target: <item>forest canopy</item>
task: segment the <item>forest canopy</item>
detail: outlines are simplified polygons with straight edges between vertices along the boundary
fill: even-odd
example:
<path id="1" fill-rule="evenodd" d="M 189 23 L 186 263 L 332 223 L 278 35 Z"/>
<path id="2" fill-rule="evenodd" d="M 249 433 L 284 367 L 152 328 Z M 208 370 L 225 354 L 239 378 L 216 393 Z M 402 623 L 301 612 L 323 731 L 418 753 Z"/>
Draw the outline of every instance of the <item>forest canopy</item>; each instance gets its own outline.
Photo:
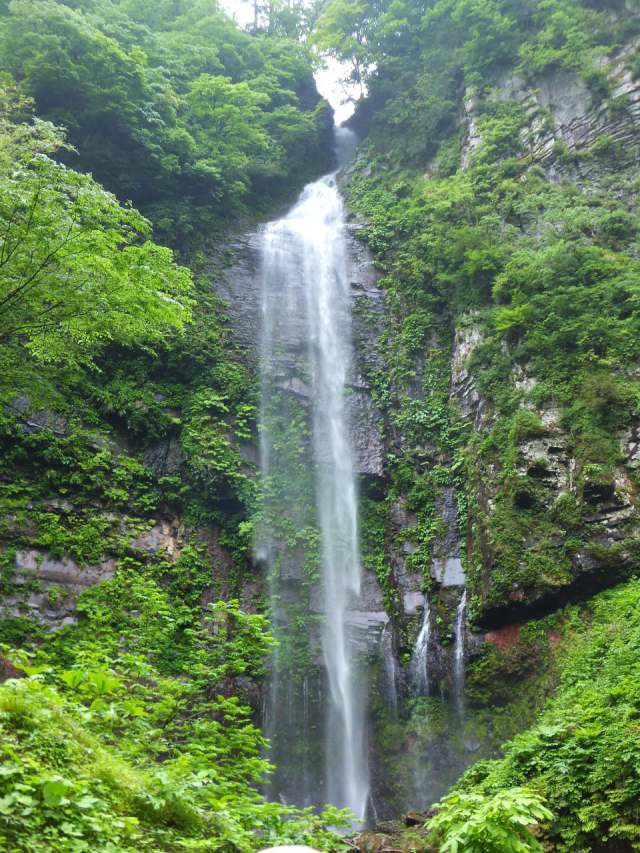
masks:
<path id="1" fill-rule="evenodd" d="M 307 173 L 310 162 L 326 161 L 330 113 L 315 91 L 308 49 L 295 39 L 264 34 L 252 36 L 238 29 L 212 2 L 185 3 L 99 2 L 62 3 L 51 0 L 11 0 L 0 25 L 0 68 L 11 74 L 34 103 L 38 117 L 66 127 L 69 141 L 76 151 L 67 153 L 63 161 L 82 172 L 90 172 L 122 201 L 130 201 L 153 221 L 156 234 L 165 242 L 181 247 L 228 218 L 243 213 L 250 199 L 255 203 L 266 191 L 286 194 L 291 183 Z"/>

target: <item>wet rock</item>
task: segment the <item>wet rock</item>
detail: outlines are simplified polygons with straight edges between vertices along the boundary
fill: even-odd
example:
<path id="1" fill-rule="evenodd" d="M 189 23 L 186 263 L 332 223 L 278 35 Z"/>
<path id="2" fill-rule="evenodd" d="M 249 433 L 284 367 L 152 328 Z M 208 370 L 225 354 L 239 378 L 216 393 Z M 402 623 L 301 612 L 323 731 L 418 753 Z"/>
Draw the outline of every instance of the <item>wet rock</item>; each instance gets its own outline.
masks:
<path id="1" fill-rule="evenodd" d="M 357 473 L 373 477 L 383 477 L 385 453 L 379 426 L 381 418 L 380 413 L 375 409 L 368 390 L 357 389 L 353 391 L 348 399 L 352 446 L 354 454 L 354 463 Z"/>
<path id="2" fill-rule="evenodd" d="M 417 812 L 410 812 L 405 815 L 405 820 L 404 818 L 405 825 L 409 827 L 414 826 L 423 826 L 429 818 L 431 813 L 427 812 L 423 813 Z"/>
<path id="3" fill-rule="evenodd" d="M 163 554 L 171 560 L 177 559 L 182 549 L 182 528 L 178 519 L 170 519 L 156 522 L 151 528 L 134 539 L 130 544 L 131 549 L 144 552 L 149 555 Z"/>
<path id="4" fill-rule="evenodd" d="M 116 565 L 114 557 L 95 565 L 82 566 L 69 557 L 55 558 L 45 552 L 34 549 L 17 550 L 11 592 L 2 598 L 1 614 L 6 617 L 31 617 L 54 629 L 73 622 L 75 618 L 75 604 L 77 596 L 88 587 L 114 576 Z"/>
<path id="5" fill-rule="evenodd" d="M 388 515 L 389 521 L 388 557 L 392 567 L 394 581 L 405 615 L 412 616 L 419 612 L 424 605 L 424 597 L 422 591 L 422 578 L 419 572 L 410 571 L 407 566 L 407 557 L 417 549 L 417 544 L 411 541 L 410 531 L 416 527 L 418 522 L 417 517 L 413 512 L 407 509 L 406 498 L 400 497 L 390 506 Z"/>
<path id="6" fill-rule="evenodd" d="M 567 437 L 557 433 L 553 435 L 534 438 L 522 443 L 519 448 L 519 458 L 517 464 L 517 472 L 523 476 L 527 475 L 539 480 L 548 488 L 557 494 L 563 491 L 571 490 L 573 486 L 573 474 L 575 470 L 575 463 L 567 449 Z"/>
<path id="7" fill-rule="evenodd" d="M 465 585 L 465 575 L 461 559 L 460 540 L 457 505 L 454 488 L 444 488 L 436 498 L 436 512 L 444 523 L 444 531 L 435 540 L 432 547 L 432 553 L 431 576 L 443 587 L 459 587 Z"/>
<path id="8" fill-rule="evenodd" d="M 260 235 L 256 229 L 240 235 L 225 245 L 225 256 L 212 258 L 211 278 L 216 281 L 216 291 L 226 304 L 234 340 L 245 352 L 251 363 L 255 366 L 258 358 L 261 294 L 261 276 L 259 250 Z M 221 272 L 220 267 L 225 267 Z"/>
<path id="9" fill-rule="evenodd" d="M 628 467 L 634 470 L 640 468 L 640 424 L 634 424 L 623 437 L 621 443 L 622 454 L 626 457 Z"/>
<path id="10" fill-rule="evenodd" d="M 475 426 L 479 426 L 486 408 L 486 404 L 476 387 L 475 381 L 468 364 L 470 357 L 477 346 L 481 343 L 483 338 L 480 329 L 476 326 L 472 325 L 456 331 L 454 340 L 451 363 L 451 396 L 456 401 L 463 417 L 474 420 Z"/>
<path id="11" fill-rule="evenodd" d="M 216 597 L 225 599 L 231 595 L 232 576 L 234 569 L 234 558 L 230 552 L 220 541 L 221 535 L 220 530 L 213 525 L 198 531 L 197 539 L 205 544 L 207 557 L 212 569 L 212 581 L 215 576 L 218 586 Z M 244 603 L 249 609 L 249 601 L 248 596 L 251 590 L 260 588 L 254 583 L 246 583 L 242 597 Z M 208 596 L 207 603 L 214 600 L 214 590 L 208 590 L 206 594 Z"/>
<path id="12" fill-rule="evenodd" d="M 465 576 L 462 563 L 459 557 L 448 557 L 443 559 L 435 558 L 432 563 L 432 574 L 435 580 L 444 587 L 459 586 L 463 586 L 465 582 Z"/>
<path id="13" fill-rule="evenodd" d="M 394 848 L 394 839 L 390 836 L 385 834 L 373 832 L 362 833 L 355 841 L 356 849 L 362 853 L 386 853 L 391 850 L 399 848 Z"/>
<path id="14" fill-rule="evenodd" d="M 405 615 L 413 616 L 422 611 L 425 606 L 425 599 L 423 594 L 418 591 L 405 591 L 402 598 L 402 604 Z"/>
<path id="15" fill-rule="evenodd" d="M 178 441 L 173 437 L 156 445 L 145 452 L 143 457 L 145 465 L 152 470 L 157 477 L 171 476 L 177 474 L 181 471 L 184 461 L 184 457 Z"/>

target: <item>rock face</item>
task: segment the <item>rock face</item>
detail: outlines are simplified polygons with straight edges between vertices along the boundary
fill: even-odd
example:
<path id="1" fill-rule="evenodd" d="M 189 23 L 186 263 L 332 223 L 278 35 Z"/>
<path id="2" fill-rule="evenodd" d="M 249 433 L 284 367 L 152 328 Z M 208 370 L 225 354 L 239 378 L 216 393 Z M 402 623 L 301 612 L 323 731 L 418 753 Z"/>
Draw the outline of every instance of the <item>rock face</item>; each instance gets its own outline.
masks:
<path id="1" fill-rule="evenodd" d="M 371 477 L 380 477 L 383 473 L 384 450 L 380 428 L 381 415 L 372 401 L 370 387 L 365 377 L 372 364 L 379 362 L 378 341 L 384 322 L 384 294 L 376 282 L 377 278 L 369 255 L 357 238 L 355 227 L 348 235 L 348 245 L 353 303 L 353 334 L 355 361 L 349 401 L 352 438 L 357 473 Z M 244 353 L 248 362 L 255 367 L 258 363 L 260 343 L 262 286 L 260 252 L 260 230 L 252 230 L 232 240 L 226 251 L 226 266 L 216 285 L 216 291 L 224 302 L 234 340 Z M 301 315 L 299 325 L 291 331 L 295 339 L 289 342 L 288 351 L 295 354 L 296 350 L 302 352 L 307 345 L 305 324 Z M 283 381 L 282 388 L 303 399 L 308 398 L 311 389 L 300 379 L 295 377 Z"/>
<path id="2" fill-rule="evenodd" d="M 476 479 L 472 485 L 477 509 L 472 521 L 473 535 L 468 556 L 484 576 L 483 603 L 480 618 L 487 627 L 500 627 L 515 619 L 546 613 L 573 599 L 588 596 L 599 589 L 617 583 L 631 567 L 640 537 L 640 515 L 633 473 L 638 466 L 639 428 L 636 423 L 619 440 L 622 463 L 606 476 L 580 465 L 572 437 L 563 426 L 561 414 L 553 405 L 536 406 L 529 401 L 529 393 L 536 388 L 536 378 L 521 369 L 512 377 L 514 386 L 522 395 L 521 408 L 532 415 L 537 425 L 533 433 L 520 436 L 508 488 L 514 513 L 508 520 L 512 528 L 517 529 L 518 511 L 535 515 L 515 553 L 519 563 L 513 570 L 511 587 L 497 586 L 501 563 L 505 558 L 498 535 L 507 498 L 498 466 L 493 458 L 478 455 Z M 478 391 L 471 367 L 473 352 L 483 339 L 477 328 L 471 324 L 456 332 L 452 350 L 451 398 L 461 415 L 479 432 L 487 431 L 492 425 L 491 407 Z M 529 566 L 542 560 L 550 566 L 533 581 Z M 560 517 L 557 528 L 571 533 L 550 533 L 546 519 Z M 571 535 L 576 541 L 571 550 L 565 549 L 565 540 Z M 571 517 L 569 510 L 579 513 L 579 518 Z"/>
<path id="3" fill-rule="evenodd" d="M 469 360 L 478 344 L 482 341 L 482 333 L 476 325 L 471 325 L 457 330 L 454 337 L 451 360 L 451 395 L 455 400 L 462 416 L 472 420 L 476 429 L 480 427 L 488 404 L 482 398 L 476 387 L 475 380 L 469 366 Z"/>
<path id="4" fill-rule="evenodd" d="M 153 472 L 158 477 L 172 476 L 179 474 L 183 466 L 184 460 L 183 454 L 178 441 L 174 438 L 162 442 L 147 450 L 144 455 L 144 462 Z"/>
<path id="5" fill-rule="evenodd" d="M 515 101 L 521 103 L 527 111 L 530 121 L 525 142 L 532 156 L 547 172 L 550 177 L 558 178 L 570 171 L 579 177 L 591 177 L 599 171 L 597 163 L 584 161 L 579 165 L 562 162 L 562 154 L 579 154 L 605 138 L 623 149 L 636 141 L 640 122 L 640 81 L 634 78 L 631 62 L 638 49 L 640 40 L 634 39 L 616 54 L 602 59 L 601 66 L 607 78 L 610 90 L 606 102 L 594 97 L 587 84 L 573 72 L 556 69 L 540 75 L 533 85 L 511 71 L 500 77 L 491 97 L 496 101 Z M 467 97 L 465 104 L 466 139 L 462 155 L 462 166 L 467 166 L 472 155 L 483 142 L 478 127 L 478 101 Z"/>
<path id="6" fill-rule="evenodd" d="M 13 592 L 2 600 L 2 616 L 7 617 L 30 617 L 42 622 L 51 629 L 58 628 L 74 621 L 76 596 L 88 587 L 113 577 L 115 570 L 115 559 L 110 558 L 97 565 L 82 566 L 68 557 L 54 558 L 45 551 L 34 549 L 16 551 L 13 579 Z"/>
<path id="7" fill-rule="evenodd" d="M 632 565 L 640 540 L 639 498 L 635 474 L 640 456 L 637 423 L 619 437 L 620 461 L 615 467 L 581 464 L 574 437 L 567 431 L 560 412 L 550 403 L 540 405 L 534 396 L 538 380 L 525 364 L 515 369 L 511 378 L 521 406 L 539 426 L 517 438 L 512 473 L 507 476 L 491 453 L 477 453 L 475 479 L 471 486 L 473 513 L 468 555 L 476 577 L 482 577 L 480 618 L 490 628 L 558 608 L 564 601 L 588 595 L 625 577 Z M 509 70 L 499 77 L 487 98 L 489 102 L 513 102 L 523 107 L 528 121 L 520 139 L 526 152 L 551 180 L 603 183 L 613 167 L 631 176 L 640 154 L 640 83 L 632 67 L 640 42 L 635 36 L 618 52 L 600 59 L 601 91 L 597 92 L 574 72 L 550 68 L 531 81 Z M 451 363 L 451 398 L 461 416 L 476 431 L 488 433 L 492 426 L 491 404 L 481 394 L 474 374 L 473 353 L 482 342 L 480 326 L 471 315 L 463 319 L 454 335 Z M 465 139 L 461 162 L 465 168 L 482 143 L 480 120 L 483 104 L 470 96 L 465 102 L 461 123 Z M 529 513 L 533 522 L 518 535 L 518 513 Z M 507 515 L 512 534 L 507 536 Z"/>
<path id="8" fill-rule="evenodd" d="M 49 630 L 55 630 L 75 622 L 77 597 L 85 590 L 94 585 L 113 578 L 117 568 L 116 549 L 97 564 L 86 564 L 68 555 L 54 556 L 42 548 L 29 543 L 36 531 L 18 527 L 9 531 L 16 538 L 17 546 L 5 552 L 5 561 L 9 557 L 12 564 L 5 569 L 5 581 L 9 582 L 9 591 L 3 595 L 0 604 L 0 618 L 32 618 Z M 195 539 L 205 549 L 218 585 L 215 597 L 212 589 L 205 592 L 202 602 L 203 609 L 216 598 L 224 596 L 233 565 L 233 558 L 221 544 L 219 531 L 214 527 L 202 528 L 195 532 L 187 530 L 182 518 L 175 515 L 164 515 L 149 522 L 146 530 L 126 533 L 125 520 L 116 514 L 107 516 L 128 540 L 126 544 L 127 553 L 141 561 L 165 561 L 171 564 L 179 558 L 185 546 Z M 258 584 L 247 584 L 241 593 L 244 610 L 253 611 L 259 594 Z M 68 513 L 73 510 L 72 504 L 50 500 L 47 504 L 48 509 Z"/>
<path id="9" fill-rule="evenodd" d="M 445 488 L 436 500 L 436 511 L 443 522 L 443 532 L 436 539 L 432 548 L 432 556 L 431 573 L 434 580 L 442 587 L 465 587 L 465 575 L 461 559 L 460 534 L 454 488 Z"/>

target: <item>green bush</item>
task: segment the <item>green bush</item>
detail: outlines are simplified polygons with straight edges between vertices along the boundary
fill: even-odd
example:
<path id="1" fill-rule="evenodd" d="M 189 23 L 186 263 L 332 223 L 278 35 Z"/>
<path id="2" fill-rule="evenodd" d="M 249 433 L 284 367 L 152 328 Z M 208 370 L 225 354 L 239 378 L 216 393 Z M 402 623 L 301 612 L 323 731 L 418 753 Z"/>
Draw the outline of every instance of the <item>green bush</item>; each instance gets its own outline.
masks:
<path id="1" fill-rule="evenodd" d="M 548 702 L 537 723 L 505 746 L 505 758 L 482 763 L 469 770 L 445 804 L 442 823 L 454 825 L 463 813 L 473 814 L 474 803 L 482 806 L 477 815 L 485 815 L 495 796 L 497 804 L 517 786 L 526 785 L 546 800 L 554 814 L 546 817 L 539 838 L 561 853 L 573 853 L 577 850 L 598 850 L 608 843 L 632 850 L 640 848 L 640 735 L 637 722 L 640 714 L 640 690 L 637 672 L 640 643 L 640 582 L 636 580 L 595 597 L 586 607 L 580 620 L 570 615 L 565 631 L 567 644 L 560 659 L 560 679 L 557 695 Z"/>
<path id="2" fill-rule="evenodd" d="M 482 794 L 454 792 L 443 799 L 438 808 L 438 814 L 428 822 L 429 829 L 441 839 L 440 850 L 444 853 L 540 853 L 544 849 L 533 835 L 530 828 L 535 824 L 552 819 L 553 815 L 545 806 L 543 798 L 527 788 L 512 788 L 487 796 Z"/>

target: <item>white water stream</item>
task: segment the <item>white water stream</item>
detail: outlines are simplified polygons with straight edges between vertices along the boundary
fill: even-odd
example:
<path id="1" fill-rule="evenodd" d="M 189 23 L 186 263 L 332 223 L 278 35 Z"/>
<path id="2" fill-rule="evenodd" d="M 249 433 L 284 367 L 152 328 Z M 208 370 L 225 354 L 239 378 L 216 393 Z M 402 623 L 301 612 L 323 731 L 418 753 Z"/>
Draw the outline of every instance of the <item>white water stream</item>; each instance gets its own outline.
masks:
<path id="1" fill-rule="evenodd" d="M 358 503 L 346 401 L 352 361 L 350 286 L 344 208 L 333 174 L 308 185 L 291 211 L 283 218 L 265 227 L 261 245 L 263 280 L 261 466 L 266 492 L 279 476 L 281 481 L 279 498 L 286 514 L 295 519 L 296 485 L 290 478 L 301 475 L 275 469 L 288 448 L 278 447 L 285 439 L 282 431 L 292 410 L 290 403 L 279 403 L 279 417 L 274 418 L 274 402 L 294 392 L 306 400 L 313 472 L 316 522 L 320 532 L 320 577 L 322 621 L 321 651 L 328 690 L 319 690 L 320 714 L 324 728 L 324 767 L 305 767 L 305 779 L 300 781 L 297 794 L 301 799 L 313 799 L 313 793 L 303 793 L 299 786 L 323 791 L 327 800 L 337 806 L 350 808 L 360 819 L 365 815 L 369 790 L 366 750 L 365 702 L 359 692 L 353 649 L 348 630 L 348 614 L 360 592 L 360 559 L 358 537 Z M 284 755 L 277 742 L 287 737 L 286 728 L 304 732 L 309 726 L 309 713 L 305 705 L 281 707 L 283 670 L 276 653 L 271 673 L 273 697 L 268 735 L 275 741 L 276 754 Z M 277 539 L 269 529 L 263 531 L 259 550 L 265 555 L 272 575 L 272 608 L 283 610 L 282 575 L 286 562 L 278 552 Z M 350 131 L 338 130 L 339 156 L 356 144 Z M 291 775 L 300 771 L 292 762 Z"/>
<path id="2" fill-rule="evenodd" d="M 457 608 L 454 629 L 454 661 L 453 676 L 454 698 L 457 711 L 460 717 L 464 715 L 465 660 L 465 626 L 467 614 L 467 590 L 464 588 L 459 602 Z"/>
<path id="3" fill-rule="evenodd" d="M 418 695 L 428 696 L 429 692 L 429 657 L 431 634 L 431 617 L 429 600 L 425 598 L 425 604 L 422 624 L 414 645 L 410 665 L 410 674 L 412 686 Z"/>

